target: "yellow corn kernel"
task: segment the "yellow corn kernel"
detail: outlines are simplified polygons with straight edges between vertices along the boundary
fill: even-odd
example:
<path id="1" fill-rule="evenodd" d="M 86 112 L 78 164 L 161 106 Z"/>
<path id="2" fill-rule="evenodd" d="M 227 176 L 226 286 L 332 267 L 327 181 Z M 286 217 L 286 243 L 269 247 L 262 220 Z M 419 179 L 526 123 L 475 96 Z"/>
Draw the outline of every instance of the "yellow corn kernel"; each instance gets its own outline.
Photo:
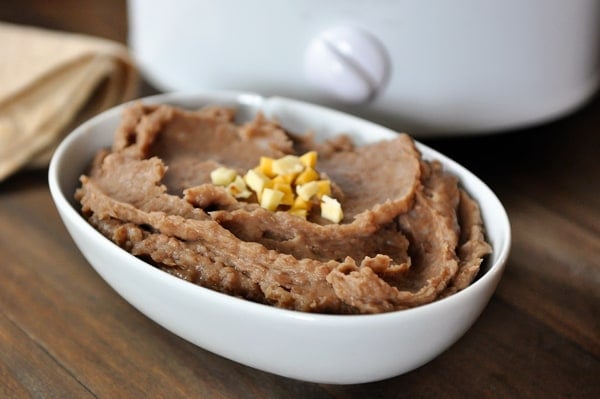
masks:
<path id="1" fill-rule="evenodd" d="M 330 196 L 331 194 L 331 184 L 330 180 L 320 180 L 316 182 L 318 186 L 317 195 L 318 198 L 322 198 L 325 195 Z"/>
<path id="2" fill-rule="evenodd" d="M 211 171 L 210 175 L 212 184 L 219 186 L 226 186 L 235 180 L 236 175 L 237 177 L 237 172 L 233 169 L 225 167 L 219 167 Z"/>
<path id="3" fill-rule="evenodd" d="M 278 175 L 296 174 L 302 172 L 304 168 L 298 156 L 290 155 L 286 155 L 281 158 L 274 160 L 272 164 L 272 172 Z"/>
<path id="4" fill-rule="evenodd" d="M 309 210 L 311 206 L 311 202 L 303 199 L 303 198 L 299 196 L 294 199 L 294 201 L 292 205 L 292 209 L 302 209 Z"/>
<path id="5" fill-rule="evenodd" d="M 261 170 L 257 169 L 249 169 L 244 178 L 246 185 L 256 193 L 260 193 L 269 185 L 270 181 L 266 174 L 264 174 Z"/>
<path id="6" fill-rule="evenodd" d="M 303 200 L 308 201 L 315 195 L 318 193 L 319 189 L 319 185 L 317 181 L 312 181 L 310 182 L 296 186 L 296 192 Z"/>
<path id="7" fill-rule="evenodd" d="M 288 210 L 288 213 L 302 218 L 305 219 L 307 218 L 307 213 L 308 213 L 307 209 L 302 209 L 296 208 L 298 209 L 291 208 L 293 209 Z"/>
<path id="8" fill-rule="evenodd" d="M 248 190 L 246 185 L 242 177 L 237 174 L 235 178 L 228 186 L 227 184 L 227 189 L 230 194 L 236 198 L 247 198 L 251 196 L 252 192 Z"/>
<path id="9" fill-rule="evenodd" d="M 343 218 L 343 214 L 342 210 L 341 205 L 336 199 L 332 198 L 327 195 L 323 195 L 321 203 L 321 216 L 326 219 L 331 221 L 334 223 L 339 223 Z"/>
<path id="10" fill-rule="evenodd" d="M 272 164 L 273 166 L 274 159 L 269 157 L 263 156 L 261 156 L 260 159 L 258 169 L 264 174 L 268 177 L 271 178 L 275 176 L 276 175 L 273 171 Z"/>
<path id="11" fill-rule="evenodd" d="M 317 152 L 315 151 L 310 151 L 299 157 L 301 163 L 306 167 L 315 168 L 317 161 Z"/>
<path id="12" fill-rule="evenodd" d="M 278 190 L 267 188 L 265 188 L 262 192 L 260 203 L 261 207 L 262 207 L 270 211 L 275 211 L 281 202 L 282 198 L 284 197 L 284 193 Z"/>
<path id="13" fill-rule="evenodd" d="M 278 175 L 272 179 L 272 180 L 274 184 L 281 183 L 290 184 L 294 183 L 296 175 L 294 174 L 286 174 L 282 175 Z"/>
<path id="14" fill-rule="evenodd" d="M 300 173 L 297 177 L 295 181 L 295 184 L 299 185 L 307 183 L 311 181 L 314 181 L 319 179 L 319 174 L 316 170 L 309 166 L 307 166 L 304 171 Z"/>
<path id="15" fill-rule="evenodd" d="M 294 201 L 294 194 L 291 186 L 289 183 L 281 182 L 274 182 L 272 189 L 280 191 L 284 193 L 284 195 L 280 202 L 281 205 L 289 205 L 289 206 L 293 205 Z"/>

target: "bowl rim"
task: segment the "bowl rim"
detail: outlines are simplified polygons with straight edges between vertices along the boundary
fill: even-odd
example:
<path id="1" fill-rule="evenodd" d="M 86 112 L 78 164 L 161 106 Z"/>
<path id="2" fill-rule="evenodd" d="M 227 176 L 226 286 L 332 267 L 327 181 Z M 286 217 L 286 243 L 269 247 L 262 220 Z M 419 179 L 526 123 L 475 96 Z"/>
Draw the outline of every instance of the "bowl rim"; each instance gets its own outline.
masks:
<path id="1" fill-rule="evenodd" d="M 483 191 L 477 197 L 484 197 L 492 201 L 488 206 L 496 212 L 500 225 L 494 227 L 497 231 L 499 247 L 493 247 L 494 253 L 485 272 L 464 289 L 447 297 L 409 309 L 373 314 L 328 314 L 304 312 L 280 308 L 236 297 L 189 282 L 158 269 L 131 254 L 108 239 L 86 221 L 68 199 L 62 187 L 68 183 L 61 181 L 61 172 L 66 166 L 65 153 L 79 140 L 85 140 L 94 133 L 94 127 L 103 121 L 118 117 L 124 108 L 136 102 L 155 104 L 162 103 L 201 102 L 212 98 L 217 102 L 222 100 L 260 107 L 271 98 L 320 109 L 324 111 L 351 117 L 357 120 L 364 121 L 393 132 L 382 125 L 330 108 L 283 97 L 264 97 L 256 93 L 237 91 L 213 90 L 192 92 L 172 92 L 144 97 L 115 106 L 93 117 L 77 127 L 64 138 L 55 151 L 51 159 L 48 171 L 48 182 L 51 195 L 63 218 L 67 218 L 76 224 L 78 229 L 133 267 L 139 268 L 141 272 L 148 273 L 194 295 L 239 308 L 244 311 L 262 314 L 267 317 L 284 318 L 294 321 L 305 321 L 327 325 L 333 323 L 353 324 L 367 319 L 371 323 L 387 322 L 394 319 L 421 315 L 437 309 L 444 310 L 452 307 L 457 302 L 499 279 L 505 267 L 511 249 L 511 230 L 509 218 L 499 199 L 487 185 L 466 168 L 436 150 L 421 143 L 413 137 L 418 149 L 427 153 L 428 158 L 433 157 L 440 160 L 445 168 L 450 166 L 454 173 L 460 171 L 459 182 L 466 176 Z"/>

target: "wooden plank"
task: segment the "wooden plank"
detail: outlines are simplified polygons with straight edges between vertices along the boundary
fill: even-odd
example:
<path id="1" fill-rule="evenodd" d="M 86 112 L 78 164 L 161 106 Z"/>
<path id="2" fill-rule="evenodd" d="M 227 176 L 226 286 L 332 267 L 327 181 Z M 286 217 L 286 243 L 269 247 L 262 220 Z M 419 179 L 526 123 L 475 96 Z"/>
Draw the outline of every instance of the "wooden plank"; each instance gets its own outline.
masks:
<path id="1" fill-rule="evenodd" d="M 94 397 L 91 393 L 81 384 L 54 358 L 42 348 L 35 343 L 29 336 L 3 314 L 0 312 L 0 397 L 6 398 L 35 397 L 75 397 L 79 398 Z"/>

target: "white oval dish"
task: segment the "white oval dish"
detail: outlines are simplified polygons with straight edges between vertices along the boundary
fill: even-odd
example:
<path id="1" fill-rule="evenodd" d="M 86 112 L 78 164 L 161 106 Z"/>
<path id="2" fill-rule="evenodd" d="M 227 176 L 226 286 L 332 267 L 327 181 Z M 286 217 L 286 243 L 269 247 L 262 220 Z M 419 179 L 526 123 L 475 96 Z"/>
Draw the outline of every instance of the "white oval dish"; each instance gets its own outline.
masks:
<path id="1" fill-rule="evenodd" d="M 49 170 L 49 185 L 51 194 L 62 219 L 76 244 L 94 269 L 123 297 L 144 314 L 168 330 L 205 349 L 240 363 L 275 374 L 311 382 L 344 384 L 370 382 L 403 374 L 432 360 L 459 339 L 475 321 L 486 305 L 500 280 L 509 253 L 511 237 L 508 217 L 500 201 L 488 187 L 470 172 L 441 154 L 419 143 L 418 147 L 425 158 L 441 160 L 445 169 L 459 177 L 461 184 L 480 204 L 488 239 L 493 247 L 493 253 L 485 263 L 483 275 L 465 290 L 439 301 L 412 309 L 377 315 L 332 315 L 312 314 L 280 309 L 233 297 L 201 287 L 175 277 L 153 267 L 123 250 L 96 231 L 80 214 L 72 195 L 79 184 L 78 178 L 85 170 L 97 150 L 111 145 L 123 106 L 104 112 L 75 129 L 60 145 L 53 156 Z M 166 103 L 194 109 L 210 103 L 238 107 L 238 119 L 245 120 L 260 110 L 268 117 L 277 119 L 286 129 L 301 133 L 311 129 L 319 139 L 344 132 L 350 135 L 360 144 L 393 137 L 393 131 L 362 119 L 315 105 L 278 97 L 265 98 L 251 93 L 225 92 L 205 92 L 196 94 L 172 93 L 142 99 L 146 103 Z"/>

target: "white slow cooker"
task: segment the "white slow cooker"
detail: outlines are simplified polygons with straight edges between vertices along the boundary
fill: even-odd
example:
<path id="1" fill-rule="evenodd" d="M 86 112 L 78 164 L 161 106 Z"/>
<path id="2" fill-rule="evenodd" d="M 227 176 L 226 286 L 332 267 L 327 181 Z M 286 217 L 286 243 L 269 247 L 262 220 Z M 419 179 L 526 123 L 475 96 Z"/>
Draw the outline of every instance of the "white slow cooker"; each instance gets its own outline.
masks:
<path id="1" fill-rule="evenodd" d="M 297 98 L 337 108 L 419 136 L 476 134 L 514 129 L 544 122 L 567 114 L 585 102 L 598 88 L 600 68 L 600 0 L 389 0 L 369 1 L 347 0 L 210 0 L 129 0 L 129 43 L 143 71 L 152 84 L 163 91 L 188 91 L 212 89 L 230 89 Z"/>

